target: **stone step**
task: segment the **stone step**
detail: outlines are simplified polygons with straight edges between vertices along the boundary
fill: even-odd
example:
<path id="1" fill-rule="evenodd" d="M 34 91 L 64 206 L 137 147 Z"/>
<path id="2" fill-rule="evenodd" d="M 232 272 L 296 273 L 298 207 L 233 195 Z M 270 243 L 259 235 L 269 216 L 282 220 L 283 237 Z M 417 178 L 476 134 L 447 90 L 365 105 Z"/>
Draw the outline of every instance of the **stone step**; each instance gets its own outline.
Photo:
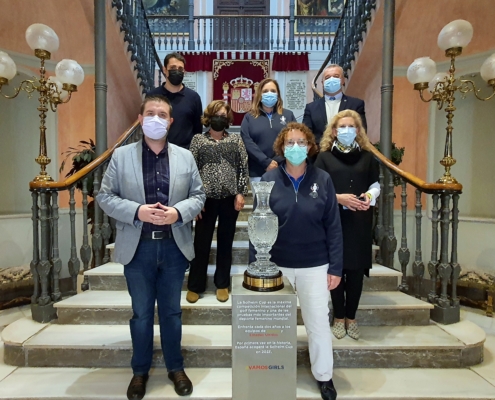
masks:
<path id="1" fill-rule="evenodd" d="M 56 303 L 59 324 L 79 324 L 104 325 L 127 324 L 132 315 L 130 296 L 127 291 L 86 291 Z M 377 326 L 428 325 L 432 305 L 398 291 L 392 292 L 363 292 L 357 314 L 357 318 L 361 326 Z M 218 302 L 214 294 L 206 293 L 197 303 L 191 304 L 186 301 L 186 292 L 184 290 L 181 301 L 183 325 L 230 325 L 232 316 L 231 299 L 224 303 Z M 298 308 L 298 323 L 302 325 L 302 319 Z"/>
<path id="2" fill-rule="evenodd" d="M 483 346 L 486 336 L 483 330 L 470 321 L 463 321 L 457 324 L 446 326 L 431 324 L 426 326 L 370 327 L 362 326 L 360 340 L 356 341 L 348 337 L 340 340 L 333 337 L 334 365 L 340 368 L 461 368 L 481 363 L 483 359 Z M 77 367 L 100 368 L 125 367 L 129 365 L 132 352 L 132 345 L 129 327 L 124 325 L 107 326 L 43 324 L 37 323 L 25 317 L 8 326 L 2 333 L 2 338 L 5 344 L 5 364 L 24 367 Z M 220 368 L 231 367 L 232 330 L 230 325 L 183 325 L 182 348 L 186 366 L 194 368 Z M 307 336 L 304 326 L 297 326 L 297 358 L 298 366 L 310 367 Z M 154 366 L 164 367 L 160 344 L 159 326 L 154 326 Z M 30 332 L 31 336 L 26 341 L 24 332 Z"/>
<path id="3" fill-rule="evenodd" d="M 245 222 L 246 225 L 242 224 L 241 220 L 240 231 L 236 234 L 246 239 L 244 240 L 237 240 L 237 239 L 233 242 L 232 257 L 232 263 L 239 265 L 247 265 L 249 261 L 249 242 L 247 234 L 247 223 Z M 213 239 L 212 243 L 209 260 L 209 264 L 215 264 L 217 255 L 217 241 Z M 112 251 L 115 248 L 113 243 L 106 246 Z M 376 251 L 377 246 L 373 246 L 373 251 Z"/>
<path id="4" fill-rule="evenodd" d="M 236 228 L 234 238 L 234 242 L 237 241 L 247 241 L 249 240 L 248 231 L 248 221 L 246 220 L 242 220 L 244 221 L 237 220 L 236 224 Z M 215 229 L 213 235 L 213 240 L 214 240 L 218 239 L 217 238 L 218 219 L 215 225 Z M 195 223 L 194 221 L 193 226 L 193 234 L 194 236 Z"/>
<path id="5" fill-rule="evenodd" d="M 91 290 L 127 290 L 126 282 L 123 273 L 123 265 L 118 263 L 111 262 L 85 272 L 85 274 L 88 278 Z M 400 281 L 401 273 L 378 264 L 374 264 L 370 272 L 370 277 L 364 279 L 364 291 L 395 291 Z M 213 293 L 216 289 L 213 282 L 213 277 L 215 270 L 215 265 L 211 264 L 208 268 L 207 293 Z M 231 276 L 242 275 L 247 267 L 247 265 L 233 265 L 231 271 Z M 183 286 L 183 290 L 187 290 L 187 281 L 188 273 L 187 271 Z"/>
<path id="6" fill-rule="evenodd" d="M 471 400 L 493 400 L 495 396 L 495 385 L 470 369 L 368 369 L 360 368 L 346 369 L 336 368 L 334 372 L 334 382 L 338 392 L 338 400 Z M 0 400 L 119 400 L 126 399 L 125 395 L 131 376 L 130 368 L 97 369 L 93 368 L 18 368 L 0 381 Z M 194 388 L 193 393 L 186 398 L 193 400 L 232 400 L 232 370 L 228 368 L 187 368 L 186 372 L 193 382 Z M 175 400 L 179 398 L 176 394 L 164 368 L 151 369 L 145 400 Z M 316 382 L 308 368 L 300 367 L 297 372 L 297 400 L 322 400 Z"/>
<path id="7" fill-rule="evenodd" d="M 247 241 L 249 240 L 248 231 L 248 224 L 247 220 L 245 221 L 237 221 L 236 225 L 236 229 L 234 237 L 234 242 L 239 241 Z M 215 228 L 213 239 L 215 242 L 217 239 L 217 228 Z M 217 221 L 216 227 L 218 226 L 218 222 Z"/>
<path id="8" fill-rule="evenodd" d="M 244 197 L 245 202 L 245 206 L 248 205 L 253 205 L 254 198 L 253 197 L 251 192 L 249 192 L 247 196 Z"/>
<path id="9" fill-rule="evenodd" d="M 247 221 L 249 216 L 253 210 L 253 205 L 251 204 L 245 204 L 244 208 L 239 212 L 238 221 Z"/>
<path id="10" fill-rule="evenodd" d="M 247 265 L 249 262 L 249 240 L 243 240 L 241 241 L 236 241 L 233 243 L 232 254 L 232 263 L 239 265 Z M 216 264 L 217 250 L 217 241 L 212 241 L 212 243 L 209 260 L 209 264 Z"/>

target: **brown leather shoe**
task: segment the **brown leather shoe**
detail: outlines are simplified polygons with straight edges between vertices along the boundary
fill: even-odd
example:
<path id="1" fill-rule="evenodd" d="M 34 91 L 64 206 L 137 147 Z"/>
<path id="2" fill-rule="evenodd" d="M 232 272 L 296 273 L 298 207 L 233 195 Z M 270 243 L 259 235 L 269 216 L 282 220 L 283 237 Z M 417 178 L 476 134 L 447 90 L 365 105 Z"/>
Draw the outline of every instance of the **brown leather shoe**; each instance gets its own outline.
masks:
<path id="1" fill-rule="evenodd" d="M 146 390 L 146 384 L 148 380 L 149 376 L 147 375 L 134 375 L 129 385 L 127 392 L 127 398 L 130 400 L 141 400 L 145 396 Z"/>
<path id="2" fill-rule="evenodd" d="M 191 291 L 188 291 L 186 295 L 186 299 L 189 303 L 193 303 L 197 302 L 200 296 L 196 293 Z"/>
<path id="3" fill-rule="evenodd" d="M 216 292 L 216 296 L 217 300 L 221 302 L 225 302 L 229 299 L 229 295 L 228 288 L 223 288 L 225 289 L 217 289 Z"/>
<path id="4" fill-rule="evenodd" d="M 168 377 L 174 384 L 174 388 L 176 392 L 179 396 L 185 396 L 191 394 L 193 390 L 193 386 L 192 383 L 183 370 L 182 371 L 172 372 L 168 372 Z"/>

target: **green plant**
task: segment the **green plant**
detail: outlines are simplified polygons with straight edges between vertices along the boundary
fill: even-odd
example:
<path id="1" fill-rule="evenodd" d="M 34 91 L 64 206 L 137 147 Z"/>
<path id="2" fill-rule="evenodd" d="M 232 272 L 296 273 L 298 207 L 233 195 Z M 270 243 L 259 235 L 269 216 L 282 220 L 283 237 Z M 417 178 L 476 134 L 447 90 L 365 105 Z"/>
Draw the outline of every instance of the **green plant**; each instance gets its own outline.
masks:
<path id="1" fill-rule="evenodd" d="M 72 166 L 68 173 L 65 176 L 66 178 L 72 176 L 95 159 L 96 155 L 95 151 L 96 149 L 94 141 L 90 138 L 89 141 L 81 140 L 76 148 L 71 147 L 61 155 L 65 157 L 60 166 L 59 173 L 63 171 L 65 165 L 71 156 Z M 91 173 L 88 177 L 88 183 L 87 187 L 89 196 L 93 198 L 93 177 Z M 83 186 L 82 180 L 76 183 L 76 188 L 82 191 Z"/>
<path id="2" fill-rule="evenodd" d="M 65 165 L 71 156 L 72 166 L 68 173 L 64 176 L 67 178 L 75 174 L 95 159 L 96 155 L 95 151 L 96 149 L 94 141 L 90 138 L 88 141 L 81 140 L 76 148 L 71 147 L 66 151 L 61 154 L 66 156 L 65 157 L 60 166 L 59 171 L 60 174 L 63 170 Z M 88 224 L 93 225 L 94 209 L 94 200 L 88 201 Z M 89 197 L 93 198 L 93 175 L 92 173 L 88 175 L 87 189 Z M 75 185 L 77 189 L 82 191 L 83 187 L 83 183 L 81 179 Z M 93 226 L 90 230 L 93 231 Z"/>
<path id="3" fill-rule="evenodd" d="M 399 165 L 402 161 L 405 151 L 405 147 L 397 147 L 395 143 L 396 142 L 392 142 L 391 159 L 391 160 L 394 164 Z M 374 143 L 375 148 L 381 152 L 380 144 L 379 140 L 378 142 Z"/>

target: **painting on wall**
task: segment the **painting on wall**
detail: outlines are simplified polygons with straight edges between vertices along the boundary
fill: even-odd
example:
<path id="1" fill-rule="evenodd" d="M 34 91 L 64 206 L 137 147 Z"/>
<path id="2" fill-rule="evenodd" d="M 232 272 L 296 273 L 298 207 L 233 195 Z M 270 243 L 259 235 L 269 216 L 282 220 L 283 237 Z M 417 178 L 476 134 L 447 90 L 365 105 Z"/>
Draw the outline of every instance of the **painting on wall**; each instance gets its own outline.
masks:
<path id="1" fill-rule="evenodd" d="M 345 0 L 296 0 L 296 28 L 296 33 L 300 34 L 321 33 L 334 33 L 338 25 L 339 20 L 344 8 Z M 322 17 L 320 18 L 297 18 L 297 17 Z M 337 17 L 330 19 L 326 17 Z"/>
<path id="2" fill-rule="evenodd" d="M 187 35 L 189 31 L 188 17 L 188 0 L 142 0 L 148 17 L 148 22 L 151 30 L 154 35 L 163 34 L 170 36 L 181 34 Z"/>
<path id="3" fill-rule="evenodd" d="M 167 16 L 182 15 L 188 15 L 188 0 L 142 0 L 148 15 L 163 15 Z"/>

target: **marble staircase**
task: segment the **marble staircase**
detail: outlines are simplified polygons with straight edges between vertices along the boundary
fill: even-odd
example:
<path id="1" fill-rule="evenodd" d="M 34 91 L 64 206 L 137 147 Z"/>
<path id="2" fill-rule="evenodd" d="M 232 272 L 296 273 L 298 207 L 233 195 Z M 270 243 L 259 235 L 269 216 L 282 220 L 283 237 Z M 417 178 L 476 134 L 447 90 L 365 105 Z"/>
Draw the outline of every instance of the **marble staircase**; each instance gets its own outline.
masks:
<path id="1" fill-rule="evenodd" d="M 428 319 L 432 305 L 397 291 L 400 272 L 374 264 L 370 278 L 365 278 L 365 287 L 357 317 L 361 327 L 361 338 L 358 342 L 347 337 L 341 340 L 334 339 L 335 383 L 341 399 L 495 399 L 495 387 L 468 368 L 482 362 L 485 332 L 469 320 L 447 326 L 437 324 Z M 125 391 L 131 375 L 129 364 L 132 350 L 128 322 L 131 315 L 131 303 L 126 288 L 122 265 L 112 262 L 86 272 L 91 289 L 57 302 L 58 321 L 48 324 L 39 324 L 26 317 L 9 325 L 1 332 L 4 345 L 4 361 L 13 369 L 4 377 L 0 367 L 0 399 L 125 399 Z M 185 302 L 185 280 L 182 300 L 183 314 L 183 349 L 187 371 L 195 385 L 192 399 L 231 399 L 231 302 L 219 303 L 214 296 L 212 278 L 214 266 L 209 267 L 209 289 L 196 304 Z M 299 314 L 297 332 L 298 400 L 321 398 L 310 372 L 306 333 Z M 151 376 L 146 399 L 167 399 L 178 398 L 167 380 L 159 345 L 159 329 L 155 326 L 154 356 Z M 247 210 L 241 213 L 235 238 L 233 275 L 243 274 L 247 261 Z M 446 381 L 464 385 L 462 390 L 453 390 Z M 212 262 L 216 253 L 216 241 L 212 248 Z"/>

